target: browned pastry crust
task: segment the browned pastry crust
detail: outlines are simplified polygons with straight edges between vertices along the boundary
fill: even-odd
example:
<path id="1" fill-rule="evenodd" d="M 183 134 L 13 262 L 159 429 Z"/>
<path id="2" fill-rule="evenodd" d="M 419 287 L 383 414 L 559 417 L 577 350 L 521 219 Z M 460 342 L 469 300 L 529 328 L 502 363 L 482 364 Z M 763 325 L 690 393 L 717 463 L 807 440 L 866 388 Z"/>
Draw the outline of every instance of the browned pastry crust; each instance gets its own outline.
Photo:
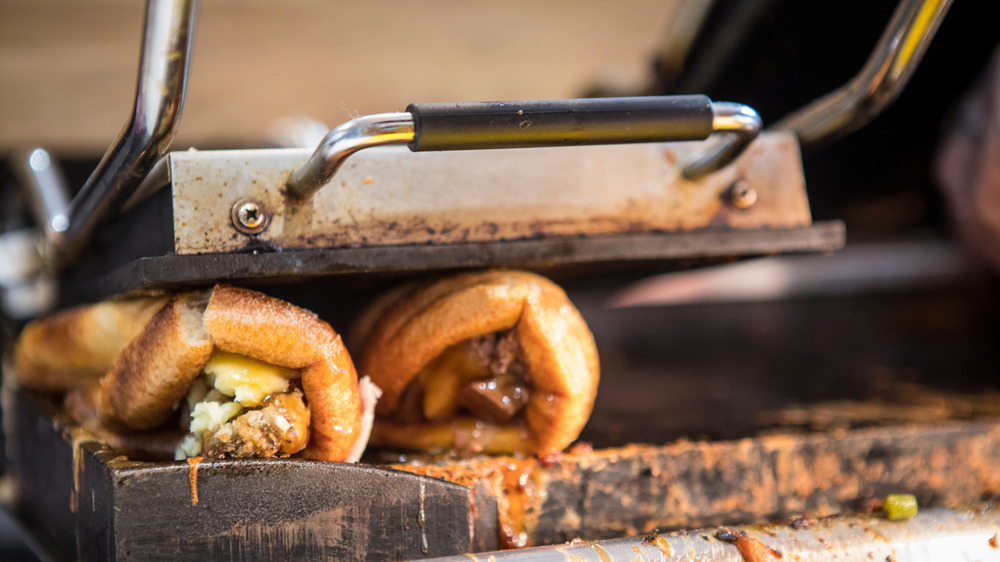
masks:
<path id="1" fill-rule="evenodd" d="M 357 377 L 353 364 L 337 332 L 311 312 L 253 291 L 220 285 L 214 291 L 204 315 L 205 324 L 216 347 L 224 351 L 236 353 L 282 367 L 302 370 L 301 381 L 312 416 L 310 441 L 302 456 L 326 460 L 344 460 L 360 433 L 361 410 Z"/>
<path id="2" fill-rule="evenodd" d="M 485 271 L 458 275 L 429 284 L 399 289 L 374 307 L 377 312 L 364 316 L 360 322 L 364 344 L 361 357 L 362 373 L 369 375 L 384 391 L 376 411 L 385 419 L 396 409 L 405 390 L 422 368 L 452 345 L 482 335 L 509 329 L 516 330 L 528 382 L 532 388 L 531 398 L 525 410 L 525 419 L 530 439 L 520 443 L 520 450 L 542 455 L 563 449 L 576 438 L 590 415 L 599 379 L 599 362 L 593 338 L 582 318 L 559 287 L 541 276 L 521 271 Z M 393 424 L 376 422 L 375 438 L 391 433 Z"/>
<path id="3" fill-rule="evenodd" d="M 157 312 L 169 299 L 165 297 L 147 297 L 110 301 L 69 309 L 30 323 L 24 328 L 15 345 L 13 355 L 15 369 L 22 384 L 33 389 L 52 391 L 62 391 L 92 384 L 105 374 L 128 343 L 136 337 Z"/>
<path id="4" fill-rule="evenodd" d="M 187 293 L 173 297 L 124 345 L 98 386 L 93 375 L 83 375 L 62 364 L 52 367 L 25 360 L 16 366 L 21 382 L 29 387 L 71 391 L 72 413 L 97 418 L 81 420 L 86 426 L 104 428 L 150 429 L 162 423 L 177 406 L 216 348 L 287 368 L 301 370 L 301 383 L 311 415 L 310 438 L 302 456 L 327 460 L 346 460 L 360 433 L 361 410 L 356 372 L 337 332 L 311 312 L 254 291 L 221 285 L 209 292 Z M 23 359 L 49 355 L 64 355 L 58 346 L 64 339 L 46 340 L 42 335 L 62 332 L 47 326 L 48 320 L 40 320 L 30 340 L 20 339 L 17 346 Z M 93 313 L 81 308 L 76 314 L 87 319 Z M 74 342 L 86 341 L 87 333 L 82 331 Z M 57 323 L 68 321 L 56 315 Z M 86 343 L 76 346 L 87 349 Z"/>
<path id="5" fill-rule="evenodd" d="M 100 383 L 101 394 L 99 399 L 103 412 L 133 429 L 149 429 L 162 424 L 185 395 L 192 382 L 199 374 L 209 359 L 213 349 L 212 339 L 201 322 L 208 298 L 207 293 L 185 293 L 174 297 L 155 315 L 136 338 L 124 349 Z"/>

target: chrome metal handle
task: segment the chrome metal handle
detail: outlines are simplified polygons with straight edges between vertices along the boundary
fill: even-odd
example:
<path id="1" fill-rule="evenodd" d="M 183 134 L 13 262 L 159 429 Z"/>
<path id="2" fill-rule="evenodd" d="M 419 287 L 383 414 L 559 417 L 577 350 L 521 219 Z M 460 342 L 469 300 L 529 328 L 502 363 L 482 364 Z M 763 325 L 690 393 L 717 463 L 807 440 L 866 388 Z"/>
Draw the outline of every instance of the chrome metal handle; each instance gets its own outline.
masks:
<path id="1" fill-rule="evenodd" d="M 289 192 L 298 198 L 305 199 L 317 191 L 331 179 L 347 157 L 359 150 L 370 147 L 397 144 L 407 144 L 414 139 L 414 123 L 412 114 L 405 112 L 399 113 L 386 113 L 360 117 L 344 123 L 330 131 L 324 138 L 306 163 L 294 171 L 286 183 Z"/>
<path id="2" fill-rule="evenodd" d="M 407 144 L 412 151 L 477 149 L 700 140 L 716 133 L 724 133 L 734 138 L 725 150 L 701 154 L 684 168 L 684 175 L 694 179 L 723 167 L 737 157 L 761 130 L 761 120 L 752 108 L 739 104 L 710 101 L 706 96 L 653 96 L 630 98 L 608 98 L 443 104 L 412 104 L 406 112 L 381 114 L 361 117 L 338 126 L 327 135 L 307 161 L 292 173 L 286 183 L 288 193 L 305 200 L 329 182 L 347 157 L 363 148 L 392 144 Z"/>
<path id="3" fill-rule="evenodd" d="M 803 144 L 813 143 L 850 133 L 871 121 L 898 97 L 915 71 L 953 0 L 901 0 L 875 48 L 858 74 L 845 85 L 789 115 L 771 127 L 775 130 L 794 132 Z"/>
<path id="4" fill-rule="evenodd" d="M 746 105 L 724 102 L 714 102 L 713 107 L 713 131 L 717 133 L 709 143 L 711 143 L 684 163 L 683 174 L 687 179 L 697 180 L 723 167 L 737 158 L 758 135 L 762 127 L 762 121 L 756 111 Z"/>
<path id="5" fill-rule="evenodd" d="M 175 133 L 183 107 L 195 20 L 197 0 L 147 0 L 136 94 L 132 114 L 119 136 L 105 154 L 95 170 L 59 219 L 52 223 L 63 228 L 48 241 L 57 267 L 69 266 L 80 254 L 90 240 L 95 229 L 101 221 L 118 213 L 155 163 L 166 151 Z"/>
<path id="6" fill-rule="evenodd" d="M 17 178 L 31 215 L 43 234 L 43 239 L 50 240 L 66 229 L 66 217 L 64 213 L 70 201 L 69 190 L 60 167 L 47 151 L 39 147 L 16 152 L 11 158 L 11 167 Z"/>
<path id="7" fill-rule="evenodd" d="M 493 102 L 412 104 L 405 110 L 414 115 L 416 137 L 409 145 L 412 151 L 433 151 L 633 143 L 680 140 L 702 140 L 711 134 L 713 117 L 711 99 L 702 95 L 684 95 Z"/>

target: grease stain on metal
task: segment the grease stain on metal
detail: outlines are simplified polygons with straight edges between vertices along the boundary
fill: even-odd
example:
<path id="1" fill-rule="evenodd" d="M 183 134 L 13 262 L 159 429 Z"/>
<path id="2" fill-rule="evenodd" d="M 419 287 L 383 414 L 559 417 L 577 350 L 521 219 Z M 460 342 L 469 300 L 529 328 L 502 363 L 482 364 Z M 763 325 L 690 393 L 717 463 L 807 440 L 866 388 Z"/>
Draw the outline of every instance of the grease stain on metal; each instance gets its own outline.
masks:
<path id="1" fill-rule="evenodd" d="M 447 154 L 373 151 L 356 155 L 350 167 L 341 170 L 336 180 L 307 201 L 293 201 L 279 191 L 284 179 L 304 155 L 280 151 L 204 151 L 195 155 L 181 154 L 172 157 L 176 253 L 189 254 L 235 251 L 237 243 L 220 234 L 232 230 L 229 207 L 223 218 L 219 203 L 220 184 L 228 202 L 247 197 L 266 207 L 273 226 L 258 235 L 287 248 L 344 247 L 363 245 L 391 245 L 528 239 L 532 237 L 611 234 L 642 231 L 682 231 L 714 225 L 721 220 L 733 228 L 787 228 L 811 223 L 800 163 L 794 154 L 775 159 L 779 151 L 751 148 L 753 158 L 743 158 L 732 173 L 698 182 L 674 182 L 679 173 L 661 145 L 623 145 L 615 147 L 580 147 L 539 151 Z M 718 195 L 737 172 L 763 188 L 754 212 L 718 216 Z M 769 147 L 795 141 L 780 135 L 760 139 Z M 669 152 L 677 159 L 688 147 L 671 145 Z M 207 229 L 213 234 L 206 241 L 194 233 Z M 377 169 L 379 189 L 370 188 Z"/>
<path id="2" fill-rule="evenodd" d="M 644 538 L 643 544 L 653 544 L 665 557 L 671 557 L 673 554 L 672 548 L 666 540 L 655 531 Z"/>

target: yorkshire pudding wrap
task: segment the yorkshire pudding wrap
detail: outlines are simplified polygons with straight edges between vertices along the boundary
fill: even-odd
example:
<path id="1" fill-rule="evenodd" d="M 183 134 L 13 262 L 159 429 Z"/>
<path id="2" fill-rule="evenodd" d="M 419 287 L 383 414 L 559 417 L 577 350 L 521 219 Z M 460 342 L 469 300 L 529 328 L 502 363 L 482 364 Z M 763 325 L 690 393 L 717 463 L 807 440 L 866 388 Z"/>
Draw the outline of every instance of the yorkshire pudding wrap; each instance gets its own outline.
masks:
<path id="1" fill-rule="evenodd" d="M 599 380 L 598 354 L 589 329 L 562 289 L 541 276 L 522 271 L 488 271 L 462 274 L 434 282 L 401 287 L 379 299 L 359 320 L 354 334 L 361 350 L 360 370 L 384 391 L 378 404 L 371 443 L 394 448 L 471 453 L 533 453 L 539 456 L 563 450 L 579 435 L 591 412 Z"/>
<path id="2" fill-rule="evenodd" d="M 356 461 L 366 445 L 377 388 L 362 380 L 361 393 L 354 366 L 336 331 L 311 312 L 251 290 L 220 285 L 209 291 L 184 293 L 172 297 L 119 300 L 70 309 L 26 325 L 14 348 L 14 367 L 21 385 L 38 390 L 67 392 L 66 409 L 82 425 L 113 445 L 142 439 L 137 432 L 159 428 L 176 417 L 178 408 L 185 436 L 179 444 L 174 438 L 177 459 L 187 456 L 242 457 L 300 456 L 335 461 Z M 362 416 L 362 401 L 368 404 L 368 416 Z"/>

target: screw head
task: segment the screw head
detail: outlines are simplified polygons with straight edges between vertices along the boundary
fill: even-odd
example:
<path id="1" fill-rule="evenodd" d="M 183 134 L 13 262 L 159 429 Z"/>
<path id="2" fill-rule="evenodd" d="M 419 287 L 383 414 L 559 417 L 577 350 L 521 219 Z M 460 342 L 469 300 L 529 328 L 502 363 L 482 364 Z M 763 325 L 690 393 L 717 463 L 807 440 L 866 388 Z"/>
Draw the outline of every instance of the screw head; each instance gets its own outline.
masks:
<path id="1" fill-rule="evenodd" d="M 234 226 L 237 230 L 246 234 L 257 234 L 263 231 L 267 226 L 270 218 L 262 205 L 253 200 L 241 199 L 233 205 L 231 213 L 231 219 Z"/>
<path id="2" fill-rule="evenodd" d="M 735 208 L 741 210 L 745 210 L 750 208 L 756 204 L 758 197 L 756 190 L 752 188 L 747 180 L 743 179 L 738 179 L 731 184 L 727 191 L 727 201 Z"/>

